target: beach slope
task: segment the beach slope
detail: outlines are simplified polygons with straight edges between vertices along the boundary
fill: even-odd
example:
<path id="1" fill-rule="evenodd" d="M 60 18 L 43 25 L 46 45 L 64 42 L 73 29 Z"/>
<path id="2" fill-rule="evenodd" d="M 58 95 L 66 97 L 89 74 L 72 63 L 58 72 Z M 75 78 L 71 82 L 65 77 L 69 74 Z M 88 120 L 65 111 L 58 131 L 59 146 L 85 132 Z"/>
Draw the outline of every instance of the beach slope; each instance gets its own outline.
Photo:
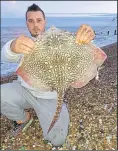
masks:
<path id="1" fill-rule="evenodd" d="M 69 136 L 67 137 L 69 145 L 65 144 L 60 148 L 63 150 L 67 148 L 70 149 L 75 145 L 77 150 L 90 150 L 94 149 L 99 150 L 117 150 L 117 138 L 116 134 L 117 130 L 117 102 L 117 42 L 107 46 L 102 47 L 108 58 L 107 58 L 102 67 L 99 73 L 99 80 L 92 79 L 86 86 L 80 89 L 75 89 L 71 88 L 66 91 L 65 97 L 68 99 L 71 113 L 70 116 L 71 119 L 74 124 L 71 123 L 69 130 Z M 21 135 L 16 138 L 18 139 L 12 139 L 12 142 L 6 134 L 12 126 L 11 121 L 5 117 L 1 115 L 1 131 L 2 149 L 7 149 L 18 150 L 24 147 L 27 150 L 52 150 L 53 146 L 52 146 L 45 141 L 44 142 L 41 129 L 38 125 L 39 123 L 36 116 L 35 112 L 32 110 L 29 111 L 34 114 L 34 121 L 29 129 Z M 7 83 L 18 78 L 16 75 L 7 78 L 1 77 L 1 84 Z"/>

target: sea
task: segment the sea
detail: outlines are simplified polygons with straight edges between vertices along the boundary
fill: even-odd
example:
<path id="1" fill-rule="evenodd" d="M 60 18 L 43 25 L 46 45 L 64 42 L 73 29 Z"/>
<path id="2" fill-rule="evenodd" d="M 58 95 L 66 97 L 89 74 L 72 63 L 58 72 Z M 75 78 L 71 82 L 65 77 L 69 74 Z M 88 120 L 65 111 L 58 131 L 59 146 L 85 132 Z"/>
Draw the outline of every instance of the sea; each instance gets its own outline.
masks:
<path id="1" fill-rule="evenodd" d="M 86 24 L 91 26 L 94 30 L 96 34 L 96 36 L 94 42 L 97 45 L 95 46 L 101 47 L 112 43 L 117 42 L 117 14 L 93 14 L 95 15 L 90 14 L 88 15 L 83 15 L 77 16 L 71 17 L 73 16 L 63 17 L 59 17 L 61 16 L 55 17 L 46 17 L 47 21 L 46 29 L 47 29 L 52 26 L 56 26 L 58 28 L 62 28 L 60 29 L 66 30 L 72 33 L 76 33 L 78 29 L 82 24 Z M 16 38 L 22 34 L 31 37 L 26 26 L 26 22 L 25 18 L 1 18 L 1 50 L 5 43 L 6 43 L 10 40 Z M 18 65 L 17 63 L 11 63 L 1 62 L 1 77 L 11 75 L 16 69 Z"/>

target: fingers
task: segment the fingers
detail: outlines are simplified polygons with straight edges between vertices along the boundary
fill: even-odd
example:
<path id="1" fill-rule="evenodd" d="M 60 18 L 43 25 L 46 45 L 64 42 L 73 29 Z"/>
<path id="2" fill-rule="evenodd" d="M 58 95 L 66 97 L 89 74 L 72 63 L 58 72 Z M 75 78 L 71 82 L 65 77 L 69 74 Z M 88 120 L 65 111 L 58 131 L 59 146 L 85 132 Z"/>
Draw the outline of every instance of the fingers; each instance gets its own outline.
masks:
<path id="1" fill-rule="evenodd" d="M 27 46 L 23 44 L 22 45 L 21 43 L 20 48 L 21 53 L 26 54 L 28 54 L 32 52 L 32 49 Z"/>
<path id="2" fill-rule="evenodd" d="M 21 40 L 25 40 L 30 41 L 28 42 L 34 44 L 34 41 L 28 37 L 23 35 L 21 35 L 20 38 Z"/>
<path id="3" fill-rule="evenodd" d="M 33 45 L 34 45 L 34 41 L 33 40 L 28 38 L 28 42 L 32 44 Z"/>
<path id="4" fill-rule="evenodd" d="M 76 43 L 80 43 L 81 39 L 80 38 L 84 29 L 83 30 L 83 26 L 81 26 L 78 31 L 77 34 L 76 39 Z"/>
<path id="5" fill-rule="evenodd" d="M 29 38 L 24 36 L 22 40 L 21 38 L 21 42 L 22 44 L 27 46 L 32 49 L 34 46 L 34 42 L 31 38 L 30 40 Z"/>
<path id="6" fill-rule="evenodd" d="M 83 44 L 87 44 L 91 42 L 95 37 L 95 34 L 91 27 L 89 27 L 86 29 L 86 33 L 82 40 Z"/>
<path id="7" fill-rule="evenodd" d="M 21 44 L 26 46 L 31 49 L 33 49 L 34 45 L 35 44 L 33 44 L 28 41 L 22 41 Z"/>
<path id="8" fill-rule="evenodd" d="M 89 32 L 93 35 L 95 34 L 93 30 L 90 26 L 86 25 L 85 29 L 86 27 L 86 33 L 90 33 Z"/>
<path id="9" fill-rule="evenodd" d="M 19 50 L 18 50 L 20 53 L 27 54 L 31 53 L 33 50 L 34 45 L 34 41 L 31 39 L 23 35 L 22 34 L 19 38 Z"/>
<path id="10" fill-rule="evenodd" d="M 78 31 L 77 34 L 76 39 L 76 43 L 80 44 L 79 45 L 83 44 L 87 44 L 88 43 L 92 41 L 90 40 L 93 40 L 95 36 L 95 34 L 93 30 L 90 26 L 86 25 L 82 25 Z"/>
<path id="11" fill-rule="evenodd" d="M 84 29 L 83 30 L 81 34 L 81 36 L 79 40 L 79 44 L 80 44 L 84 43 L 84 39 L 88 39 L 88 38 L 90 35 L 90 33 L 87 34 L 86 32 L 86 28 Z"/>
<path id="12" fill-rule="evenodd" d="M 33 51 L 34 44 L 35 42 L 31 39 L 23 35 L 20 36 L 15 40 L 12 42 L 11 49 L 13 52 L 20 54 L 20 53 L 27 54 L 31 52 L 32 51 Z"/>
<path id="13" fill-rule="evenodd" d="M 85 35 L 82 40 L 82 44 L 87 44 L 91 42 L 94 38 L 94 34 L 93 36 L 89 31 L 88 35 Z"/>

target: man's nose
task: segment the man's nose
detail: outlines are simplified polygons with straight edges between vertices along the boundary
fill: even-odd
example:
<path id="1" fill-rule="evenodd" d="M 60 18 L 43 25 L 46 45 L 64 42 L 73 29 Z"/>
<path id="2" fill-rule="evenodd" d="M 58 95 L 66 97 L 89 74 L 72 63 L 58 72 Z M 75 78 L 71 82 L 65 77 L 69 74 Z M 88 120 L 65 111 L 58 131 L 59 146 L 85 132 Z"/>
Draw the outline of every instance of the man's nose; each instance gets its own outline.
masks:
<path id="1" fill-rule="evenodd" d="M 38 24 L 37 22 L 34 22 L 34 25 L 35 27 L 39 25 Z"/>

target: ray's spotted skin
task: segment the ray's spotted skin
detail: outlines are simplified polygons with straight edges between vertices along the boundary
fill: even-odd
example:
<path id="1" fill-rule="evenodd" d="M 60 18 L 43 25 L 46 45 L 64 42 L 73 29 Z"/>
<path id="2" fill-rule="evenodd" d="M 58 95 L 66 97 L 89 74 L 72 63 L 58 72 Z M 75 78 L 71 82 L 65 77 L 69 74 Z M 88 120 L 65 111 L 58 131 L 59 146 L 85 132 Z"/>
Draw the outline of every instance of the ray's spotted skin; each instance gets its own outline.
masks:
<path id="1" fill-rule="evenodd" d="M 55 123 L 58 119 L 61 109 L 63 103 L 63 99 L 64 91 L 70 86 L 77 88 L 80 88 L 84 86 L 97 75 L 97 67 L 102 65 L 102 64 L 105 60 L 107 56 L 106 55 L 100 48 L 97 48 L 90 43 L 85 45 L 85 44 L 81 45 L 81 46 L 75 43 L 76 39 L 76 37 L 70 33 L 66 31 L 56 28 L 53 26 L 43 34 L 40 36 L 38 36 L 36 41 L 35 42 L 34 51 L 32 51 L 29 55 L 25 55 L 24 58 L 22 65 L 18 68 L 17 73 L 20 76 L 30 85 L 33 87 L 42 91 L 49 90 L 54 91 L 52 90 L 56 90 L 58 94 L 58 98 L 57 109 L 55 113 L 54 117 L 48 130 L 48 134 L 50 130 L 51 130 Z"/>

